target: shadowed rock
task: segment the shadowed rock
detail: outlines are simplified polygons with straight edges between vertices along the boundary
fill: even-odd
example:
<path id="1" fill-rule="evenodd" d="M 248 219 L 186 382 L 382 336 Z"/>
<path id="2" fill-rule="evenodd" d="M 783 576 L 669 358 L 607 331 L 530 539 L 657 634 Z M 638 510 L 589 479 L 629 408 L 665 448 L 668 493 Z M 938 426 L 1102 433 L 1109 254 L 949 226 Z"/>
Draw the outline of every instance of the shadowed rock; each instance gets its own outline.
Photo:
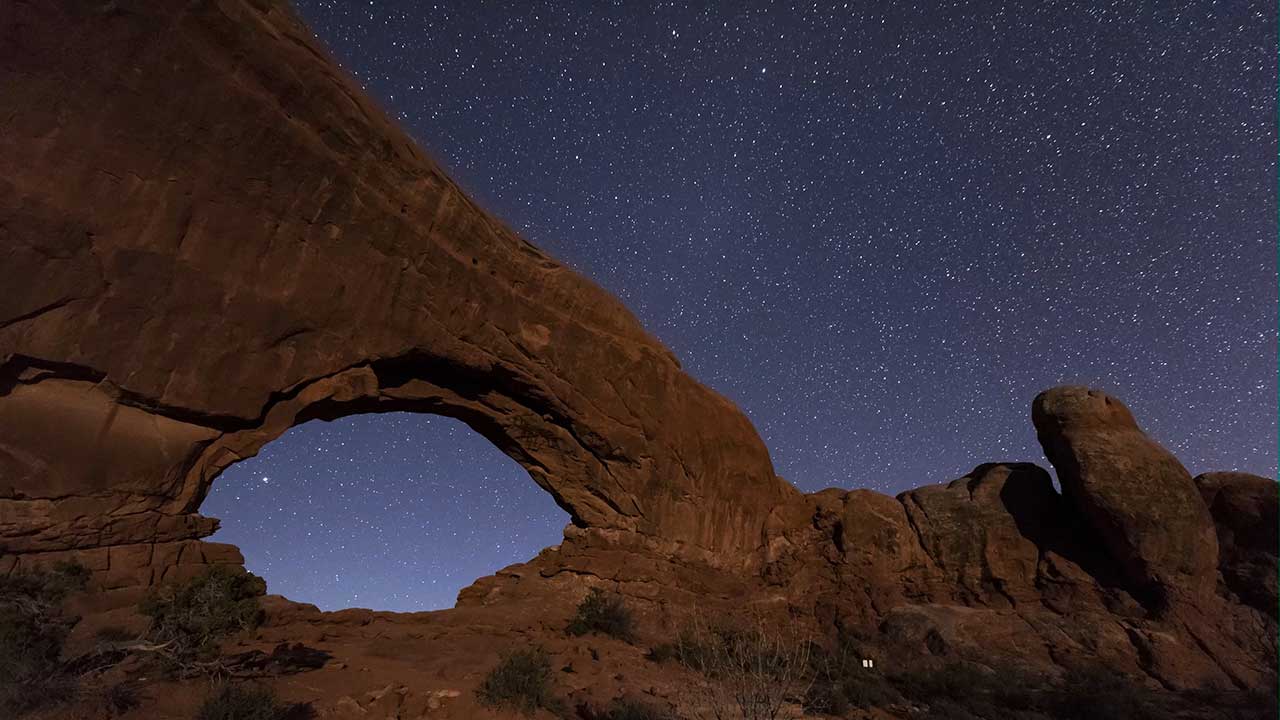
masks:
<path id="1" fill-rule="evenodd" d="M 1040 443 L 1057 470 L 1064 495 L 1079 508 L 1135 588 L 1162 593 L 1173 588 L 1201 590 L 1216 571 L 1218 558 L 1217 538 L 1209 512 L 1188 472 L 1174 456 L 1141 431 L 1126 405 L 1102 392 L 1082 387 L 1057 387 L 1039 394 L 1033 402 L 1032 417 Z"/>
<path id="2" fill-rule="evenodd" d="M 1221 571 L 1226 585 L 1241 598 L 1264 613 L 1275 613 L 1277 606 L 1277 579 L 1280 569 L 1277 564 L 1277 551 L 1280 546 L 1280 518 L 1278 512 L 1280 487 L 1274 479 L 1238 472 L 1212 472 L 1197 476 L 1194 480 L 1211 513 L 1217 529 Z"/>
<path id="3" fill-rule="evenodd" d="M 898 495 L 925 551 L 940 570 L 944 584 L 968 600 L 1011 606 L 1038 598 L 1035 582 L 1043 534 L 1054 531 L 1060 523 L 1061 500 L 1045 470 L 1031 463 L 981 465 L 965 476 L 946 484 L 930 485 Z"/>

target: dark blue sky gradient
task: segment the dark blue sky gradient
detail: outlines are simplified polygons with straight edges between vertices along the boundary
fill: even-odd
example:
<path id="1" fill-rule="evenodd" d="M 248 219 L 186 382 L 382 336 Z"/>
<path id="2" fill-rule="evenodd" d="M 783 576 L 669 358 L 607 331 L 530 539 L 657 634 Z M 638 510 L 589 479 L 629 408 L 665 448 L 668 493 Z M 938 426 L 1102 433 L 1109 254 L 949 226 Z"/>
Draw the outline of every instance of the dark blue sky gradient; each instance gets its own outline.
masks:
<path id="1" fill-rule="evenodd" d="M 237 544 L 245 554 L 247 568 L 268 580 L 269 591 L 330 610 L 351 607 L 412 611 L 452 607 L 459 589 L 509 564 L 526 561 L 543 548 L 558 543 L 569 517 L 529 477 L 522 467 L 460 421 L 445 417 L 406 413 L 350 416 L 333 422 L 313 421 L 292 429 L 253 458 L 237 464 L 218 478 L 201 512 L 223 519 L 223 528 L 212 539 Z"/>
<path id="2" fill-rule="evenodd" d="M 1044 460 L 1029 421 L 1029 402 L 1039 390 L 1062 382 L 1095 385 L 1127 401 L 1149 433 L 1175 451 L 1193 473 L 1217 468 L 1276 473 L 1276 6 L 1266 2 L 835 3 L 797 7 L 782 3 L 526 3 L 303 0 L 299 9 L 339 60 L 478 201 L 535 243 L 620 296 L 697 377 L 736 401 L 760 428 L 781 474 L 805 490 L 862 486 L 890 492 L 953 478 L 986 460 Z M 333 532 L 365 532 L 341 519 L 355 497 L 333 490 L 356 452 L 386 453 L 386 464 L 359 469 L 360 482 L 398 497 L 430 499 L 395 520 L 396 552 L 359 556 L 368 573 L 389 578 L 375 593 L 326 594 L 322 604 L 392 606 L 424 587 L 400 554 L 437 555 L 439 581 L 472 571 L 460 560 L 482 550 L 496 564 L 530 558 L 565 517 L 550 504 L 486 507 L 540 492 L 514 463 L 476 457 L 474 467 L 454 463 L 459 435 L 385 416 L 296 429 L 275 444 L 298 443 L 234 467 L 218 482 L 204 512 L 221 517 L 254 566 L 270 548 L 272 590 L 316 600 L 309 577 L 337 559 L 292 560 L 283 550 L 305 544 L 268 506 L 229 502 L 225 492 L 255 476 L 297 474 L 294 499 L 335 512 Z M 507 528 L 467 535 L 449 501 Z M 444 496 L 474 485 L 483 501 Z M 345 441 L 320 457 L 304 449 Z M 505 560 L 483 545 L 502 540 Z M 379 444 L 406 429 L 414 438 Z"/>

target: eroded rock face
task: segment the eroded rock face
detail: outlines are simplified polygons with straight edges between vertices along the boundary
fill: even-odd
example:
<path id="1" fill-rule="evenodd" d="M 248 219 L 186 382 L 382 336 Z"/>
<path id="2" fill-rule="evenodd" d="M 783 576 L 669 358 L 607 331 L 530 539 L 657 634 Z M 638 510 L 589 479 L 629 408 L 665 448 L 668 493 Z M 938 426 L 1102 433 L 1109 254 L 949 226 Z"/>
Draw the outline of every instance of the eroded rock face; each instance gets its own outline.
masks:
<path id="1" fill-rule="evenodd" d="M 793 554 L 778 553 L 767 577 L 771 591 L 784 593 L 794 605 L 876 647 L 886 661 L 914 667 L 932 661 L 976 660 L 994 667 L 1015 666 L 1049 675 L 1067 669 L 1093 671 L 1099 668 L 1169 688 L 1259 688 L 1275 677 L 1275 607 L 1241 604 L 1230 589 L 1216 594 L 1216 573 L 1183 577 L 1159 606 L 1146 605 L 1126 566 L 1083 508 L 1055 490 L 1046 470 L 1029 463 L 983 464 L 958 479 L 905 492 L 895 498 L 867 490 L 827 490 L 809 496 L 809 526 L 783 533 Z M 1249 552 L 1223 551 L 1223 573 L 1237 567 L 1237 585 L 1260 582 L 1260 568 L 1275 557 L 1264 555 L 1267 495 L 1258 480 L 1227 482 L 1208 477 L 1199 482 L 1221 507 L 1242 506 L 1236 524 L 1219 522 L 1217 533 L 1225 538 L 1239 532 Z M 1169 508 L 1150 507 L 1152 515 L 1167 513 Z"/>
<path id="2" fill-rule="evenodd" d="M 364 412 L 411 410 L 457 416 L 518 460 L 581 526 L 618 529 L 743 555 L 759 548 L 768 511 L 798 494 L 773 474 L 768 454 L 749 422 L 730 402 L 692 380 L 616 299 L 527 243 L 479 208 L 340 71 L 282 0 L 189 4 L 138 0 L 104 5 L 7 3 L 0 10 L 0 68 L 8 111 L 0 122 L 0 450 L 0 553 L 48 552 L 186 539 L 210 533 L 215 525 L 194 515 L 216 474 L 302 420 Z"/>
<path id="3" fill-rule="evenodd" d="M 945 484 L 922 487 L 898 496 L 912 525 L 917 531 L 922 548 L 938 569 L 940 584 L 951 589 L 964 600 L 1012 606 L 1021 601 L 1033 601 L 1040 596 L 1034 584 L 1045 534 L 1056 531 L 1061 517 L 1060 499 L 1047 473 L 1035 464 L 983 464 L 964 477 Z"/>
<path id="4" fill-rule="evenodd" d="M 473 584 L 438 621 L 510 639 L 511 607 L 519 607 L 520 643 L 545 635 L 564 643 L 563 621 L 589 585 L 617 590 L 668 637 L 680 610 L 767 608 L 808 628 L 856 630 L 907 664 L 928 657 L 1019 664 L 1050 672 L 1098 664 L 1172 687 L 1263 687 L 1275 671 L 1276 491 L 1270 480 L 1229 473 L 1191 479 L 1176 459 L 1144 434 L 1121 402 L 1085 388 L 1055 388 L 1036 398 L 1032 420 L 1065 490 L 1059 496 L 1043 469 L 1026 463 L 982 464 L 963 477 L 891 497 L 868 490 L 830 490 L 803 496 L 775 475 L 755 429 L 731 403 L 695 382 L 614 298 L 537 250 L 479 209 L 339 71 L 281 0 L 227 0 L 199 3 L 123 0 L 115 3 L 0 3 L 0 75 L 9 112 L 0 117 L 0 554 L 0 571 L 72 558 L 93 571 L 93 595 L 75 600 L 85 615 L 127 614 L 148 586 L 243 562 L 235 547 L 201 542 L 217 525 L 196 511 L 217 474 L 303 420 L 404 409 L 457 416 L 516 459 L 575 518 L 562 544 Z M 401 621 L 367 611 L 324 614 L 279 599 L 272 609 L 274 640 L 295 640 L 303 625 L 341 623 L 362 646 L 364 623 Z M 1164 613 L 1134 598 L 1152 587 L 1167 594 Z M 455 650 L 473 679 L 480 645 Z"/>
<path id="5" fill-rule="evenodd" d="M 1173 455 L 1141 431 L 1126 405 L 1104 393 L 1081 387 L 1058 387 L 1040 394 L 1033 403 L 1032 416 L 1041 444 L 1056 469 L 1066 497 L 1078 507 L 1135 587 L 1164 594 L 1175 588 L 1203 589 L 1218 567 L 1217 537 L 1212 519 L 1189 473 Z"/>
<path id="6" fill-rule="evenodd" d="M 1215 472 L 1198 475 L 1194 480 L 1214 520 L 1217 531 L 1222 576 L 1227 586 L 1243 600 L 1264 613 L 1275 613 L 1278 604 L 1277 583 L 1280 572 L 1277 562 L 1277 552 L 1280 547 L 1280 487 L 1274 479 L 1238 472 Z"/>

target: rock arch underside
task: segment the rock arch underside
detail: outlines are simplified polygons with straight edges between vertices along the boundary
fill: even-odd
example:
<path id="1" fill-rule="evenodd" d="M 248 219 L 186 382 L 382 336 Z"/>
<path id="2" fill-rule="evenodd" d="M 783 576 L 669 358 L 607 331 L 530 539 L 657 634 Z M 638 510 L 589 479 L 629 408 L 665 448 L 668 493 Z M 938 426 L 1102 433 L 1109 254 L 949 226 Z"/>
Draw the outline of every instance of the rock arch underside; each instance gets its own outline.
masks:
<path id="1" fill-rule="evenodd" d="M 568 612 L 590 585 L 605 585 L 633 599 L 645 620 L 658 624 L 682 607 L 758 607 L 787 612 L 816 628 L 852 628 L 895 652 L 930 658 L 1001 659 L 1053 670 L 1094 661 L 1166 687 L 1263 687 L 1276 669 L 1276 483 L 1236 472 L 1191 477 L 1175 457 L 1144 434 L 1123 403 L 1095 390 L 1053 388 L 1035 399 L 1031 418 L 1062 485 L 1059 494 L 1045 469 L 1026 463 L 983 464 L 963 478 L 890 497 L 866 490 L 801 493 L 776 475 L 757 432 L 733 404 L 694 380 L 615 298 L 526 242 L 476 205 L 350 80 L 281 0 L 4 4 L 0 8 L 0 364 L 0 573 L 73 557 L 93 571 L 86 612 L 119 613 L 154 585 L 243 560 L 234 547 L 201 541 L 217 527 L 197 509 L 217 474 L 301 421 L 374 411 L 427 411 L 461 419 L 523 465 L 573 518 L 563 543 L 462 591 L 456 613 L 535 606 L 543 613 Z M 276 599 L 274 627 L 343 621 Z"/>

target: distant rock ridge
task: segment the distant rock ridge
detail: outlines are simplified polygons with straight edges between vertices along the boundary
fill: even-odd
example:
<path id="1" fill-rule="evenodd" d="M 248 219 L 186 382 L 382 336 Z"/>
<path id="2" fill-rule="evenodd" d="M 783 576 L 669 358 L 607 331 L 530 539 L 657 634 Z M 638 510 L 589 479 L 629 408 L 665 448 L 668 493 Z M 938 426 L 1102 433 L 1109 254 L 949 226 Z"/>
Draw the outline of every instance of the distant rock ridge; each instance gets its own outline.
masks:
<path id="1" fill-rule="evenodd" d="M 641 608 L 646 622 L 665 623 L 687 608 L 780 608 L 821 632 L 852 631 L 902 661 L 965 659 L 1054 671 L 1096 663 L 1168 688 L 1265 688 L 1276 673 L 1277 483 L 1237 472 L 1190 476 L 1174 456 L 1143 433 L 1126 406 L 1096 389 L 1055 387 L 1033 400 L 1031 421 L 1064 489 L 1060 495 L 1043 468 L 1023 462 L 982 464 L 962 478 L 889 496 L 867 490 L 801 493 L 777 476 L 756 430 L 732 403 L 694 380 L 615 298 L 538 250 L 481 210 L 342 73 L 282 0 L 117 3 L 11 3 L 0 6 L 0 72 L 10 113 L 0 119 L 0 544 L 0 573 L 72 558 L 91 570 L 91 594 L 78 600 L 85 615 L 126 612 L 150 587 L 244 561 L 233 546 L 202 542 L 218 525 L 197 511 L 219 473 L 302 421 L 401 409 L 456 416 L 514 458 L 574 518 L 563 543 L 462 590 L 457 612 L 499 626 L 502 606 L 556 615 L 588 585 L 615 588 Z M 273 604 L 273 633 L 287 641 L 291 624 L 366 622 L 369 613 L 325 614 L 281 600 Z"/>

